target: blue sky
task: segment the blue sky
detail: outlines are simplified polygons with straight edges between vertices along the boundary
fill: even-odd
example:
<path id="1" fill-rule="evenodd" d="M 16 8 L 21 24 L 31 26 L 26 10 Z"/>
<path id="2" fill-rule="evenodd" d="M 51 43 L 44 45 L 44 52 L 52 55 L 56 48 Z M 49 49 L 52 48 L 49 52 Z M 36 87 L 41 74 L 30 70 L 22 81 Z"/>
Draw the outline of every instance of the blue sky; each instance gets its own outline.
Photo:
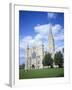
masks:
<path id="1" fill-rule="evenodd" d="M 20 64 L 24 63 L 25 61 L 25 50 L 28 43 L 30 46 L 30 47 L 34 44 L 40 45 L 42 44 L 42 40 L 45 46 L 45 48 L 47 48 L 48 40 L 48 32 L 50 24 L 52 24 L 52 30 L 55 42 L 55 46 L 56 50 L 61 50 L 64 46 L 64 13 L 49 12 L 45 12 L 29 11 L 19 11 L 19 35 L 20 43 L 19 47 L 20 53 L 19 58 Z"/>

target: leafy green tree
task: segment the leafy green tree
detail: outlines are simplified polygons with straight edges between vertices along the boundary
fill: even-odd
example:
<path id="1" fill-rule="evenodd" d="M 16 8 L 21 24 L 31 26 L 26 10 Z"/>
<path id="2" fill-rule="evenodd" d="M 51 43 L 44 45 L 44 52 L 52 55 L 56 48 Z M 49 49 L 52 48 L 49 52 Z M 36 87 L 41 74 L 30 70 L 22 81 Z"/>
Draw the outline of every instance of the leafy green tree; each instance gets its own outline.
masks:
<path id="1" fill-rule="evenodd" d="M 57 51 L 54 57 L 55 66 L 56 65 L 60 66 L 58 67 L 63 67 L 64 60 L 63 57 L 63 53 L 62 55 L 61 51 L 58 52 Z"/>
<path id="2" fill-rule="evenodd" d="M 53 65 L 53 60 L 50 53 L 47 54 L 46 53 L 43 59 L 43 63 L 42 61 L 43 65 L 44 66 L 51 66 L 52 69 Z"/>

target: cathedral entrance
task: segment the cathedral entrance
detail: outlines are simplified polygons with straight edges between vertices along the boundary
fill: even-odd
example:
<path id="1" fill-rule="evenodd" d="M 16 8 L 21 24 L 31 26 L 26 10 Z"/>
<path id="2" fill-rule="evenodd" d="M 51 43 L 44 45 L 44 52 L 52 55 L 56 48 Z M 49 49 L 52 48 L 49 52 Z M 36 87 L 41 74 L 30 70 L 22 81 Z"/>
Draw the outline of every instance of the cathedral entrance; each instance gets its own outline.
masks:
<path id="1" fill-rule="evenodd" d="M 33 63 L 32 65 L 32 69 L 35 69 L 35 65 Z"/>

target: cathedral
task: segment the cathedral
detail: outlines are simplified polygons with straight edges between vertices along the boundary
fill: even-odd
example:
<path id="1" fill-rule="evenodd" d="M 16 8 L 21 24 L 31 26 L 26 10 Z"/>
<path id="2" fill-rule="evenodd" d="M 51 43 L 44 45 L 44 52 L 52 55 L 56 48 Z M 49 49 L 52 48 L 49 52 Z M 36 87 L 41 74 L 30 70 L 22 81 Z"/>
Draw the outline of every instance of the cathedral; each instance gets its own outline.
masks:
<path id="1" fill-rule="evenodd" d="M 27 46 L 26 51 L 26 56 L 25 61 L 26 59 L 25 64 L 25 70 L 34 69 L 39 69 L 43 68 L 43 63 L 42 65 L 43 56 L 44 58 L 46 51 L 45 53 L 44 46 L 43 44 L 39 46 L 34 45 L 34 46 L 30 48 L 31 47 Z M 47 48 L 49 53 L 51 53 L 52 57 L 53 58 L 54 58 L 55 50 L 55 45 L 53 36 L 52 31 L 52 27 L 50 23 L 50 26 L 48 36 L 48 48 Z"/>

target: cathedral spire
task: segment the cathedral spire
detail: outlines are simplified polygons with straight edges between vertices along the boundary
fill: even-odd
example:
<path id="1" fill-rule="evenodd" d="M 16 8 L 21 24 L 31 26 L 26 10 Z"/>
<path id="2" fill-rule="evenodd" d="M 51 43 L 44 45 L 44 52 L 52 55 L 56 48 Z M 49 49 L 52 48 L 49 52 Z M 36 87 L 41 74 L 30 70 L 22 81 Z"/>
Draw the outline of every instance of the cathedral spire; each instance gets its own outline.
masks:
<path id="1" fill-rule="evenodd" d="M 48 52 L 52 54 L 53 57 L 54 55 L 55 49 L 55 45 L 53 36 L 52 31 L 52 25 L 51 23 L 49 27 L 48 40 Z"/>

